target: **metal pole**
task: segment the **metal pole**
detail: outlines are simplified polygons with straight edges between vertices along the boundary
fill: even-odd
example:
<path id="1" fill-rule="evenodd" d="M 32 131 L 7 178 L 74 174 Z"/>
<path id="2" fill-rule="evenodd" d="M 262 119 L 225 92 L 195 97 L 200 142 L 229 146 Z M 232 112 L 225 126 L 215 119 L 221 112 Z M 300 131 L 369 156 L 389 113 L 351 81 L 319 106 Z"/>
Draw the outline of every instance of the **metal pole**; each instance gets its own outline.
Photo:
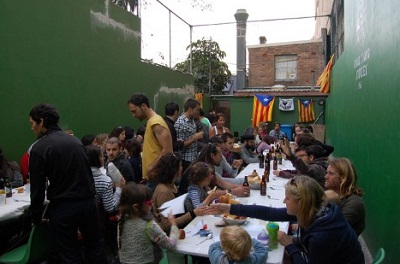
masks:
<path id="1" fill-rule="evenodd" d="M 172 38 L 171 34 L 172 36 L 171 23 L 171 11 L 169 11 L 169 68 L 171 68 L 171 63 L 172 65 L 171 60 L 172 55 L 171 44 Z"/>

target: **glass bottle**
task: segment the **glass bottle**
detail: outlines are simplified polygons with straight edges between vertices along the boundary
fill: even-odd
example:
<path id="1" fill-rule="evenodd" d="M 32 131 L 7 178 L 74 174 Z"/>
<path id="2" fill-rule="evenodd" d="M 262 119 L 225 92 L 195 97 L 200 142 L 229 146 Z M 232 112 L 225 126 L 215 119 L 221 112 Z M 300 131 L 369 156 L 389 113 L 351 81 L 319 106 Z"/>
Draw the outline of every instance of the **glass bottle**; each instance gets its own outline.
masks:
<path id="1" fill-rule="evenodd" d="M 8 177 L 6 177 L 5 180 L 6 180 L 5 183 L 5 188 L 6 196 L 7 198 L 12 197 L 12 185 Z"/>
<path id="2" fill-rule="evenodd" d="M 278 161 L 279 165 L 282 165 L 282 154 L 280 149 L 279 148 L 278 157 Z"/>
<path id="3" fill-rule="evenodd" d="M 248 180 L 247 176 L 245 176 L 243 186 L 249 186 Z"/>
<path id="4" fill-rule="evenodd" d="M 260 151 L 259 156 L 258 154 L 259 164 L 259 168 L 264 168 L 264 158 L 263 151 Z"/>
<path id="5" fill-rule="evenodd" d="M 262 177 L 261 183 L 260 181 L 260 195 L 262 196 L 266 196 L 266 189 L 267 185 L 266 184 L 266 179 L 264 174 Z"/>
<path id="6" fill-rule="evenodd" d="M 273 163 L 273 170 L 277 170 L 278 168 L 278 161 L 276 156 L 274 156 Z"/>
<path id="7" fill-rule="evenodd" d="M 269 182 L 270 168 L 270 163 L 267 163 L 265 167 L 264 173 L 263 176 L 264 177 L 266 182 Z"/>

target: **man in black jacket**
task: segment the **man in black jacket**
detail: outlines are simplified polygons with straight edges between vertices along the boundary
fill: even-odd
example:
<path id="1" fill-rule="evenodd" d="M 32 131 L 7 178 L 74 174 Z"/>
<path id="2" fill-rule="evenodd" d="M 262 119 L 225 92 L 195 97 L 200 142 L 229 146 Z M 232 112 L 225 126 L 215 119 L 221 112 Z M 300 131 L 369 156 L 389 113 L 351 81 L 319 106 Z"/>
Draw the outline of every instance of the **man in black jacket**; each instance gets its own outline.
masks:
<path id="1" fill-rule="evenodd" d="M 98 236 L 97 217 L 97 207 L 95 199 L 95 191 L 93 178 L 85 149 L 79 139 L 63 132 L 58 125 L 59 115 L 55 107 L 48 104 L 39 104 L 32 109 L 29 115 L 33 132 L 38 136 L 38 140 L 31 149 L 29 165 L 31 185 L 31 204 L 30 209 L 32 222 L 36 225 L 42 221 L 43 205 L 46 193 L 46 181 L 50 183 L 47 189 L 47 198 L 50 202 L 48 209 L 48 215 L 50 228 L 53 234 L 54 242 L 57 258 L 56 263 L 82 263 L 82 256 L 78 239 L 78 230 L 82 235 L 86 259 L 87 263 L 106 263 L 103 242 Z"/>

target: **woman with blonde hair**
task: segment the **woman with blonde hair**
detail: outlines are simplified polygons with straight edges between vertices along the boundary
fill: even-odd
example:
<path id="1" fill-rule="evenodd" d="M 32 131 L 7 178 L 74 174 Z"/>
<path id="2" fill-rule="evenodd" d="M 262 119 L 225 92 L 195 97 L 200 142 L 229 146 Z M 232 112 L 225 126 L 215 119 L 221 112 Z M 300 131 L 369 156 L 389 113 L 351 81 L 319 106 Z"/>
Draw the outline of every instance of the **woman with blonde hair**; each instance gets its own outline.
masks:
<path id="1" fill-rule="evenodd" d="M 358 182 L 356 170 L 350 160 L 346 158 L 334 158 L 329 160 L 329 165 L 327 169 L 327 173 L 325 176 L 325 188 L 333 191 L 339 195 L 340 200 L 339 205 L 345 218 L 355 231 L 357 235 L 361 234 L 365 227 L 365 206 L 363 200 L 362 201 L 363 191 L 358 186 Z"/>
<path id="2" fill-rule="evenodd" d="M 242 228 L 238 226 L 226 226 L 221 230 L 220 235 L 220 242 L 216 242 L 210 245 L 209 250 L 209 256 L 211 264 L 226 264 L 230 263 L 247 264 L 262 264 L 266 263 L 267 255 L 268 253 L 266 247 L 259 242 L 255 239 L 251 239 L 250 235 Z"/>
<path id="3" fill-rule="evenodd" d="M 222 212 L 229 211 L 230 214 L 245 216 L 271 221 L 290 221 L 297 220 L 299 227 L 299 243 L 295 242 L 293 237 L 281 231 L 278 234 L 278 239 L 290 256 L 293 264 L 302 263 L 307 263 L 311 264 L 316 263 L 359 264 L 364 264 L 364 256 L 358 239 L 354 231 L 344 218 L 338 205 L 328 202 L 324 191 L 318 182 L 307 176 L 296 176 L 287 183 L 285 189 L 285 197 L 284 202 L 287 208 L 276 208 L 254 205 L 238 205 L 218 204 L 212 205 Z"/>

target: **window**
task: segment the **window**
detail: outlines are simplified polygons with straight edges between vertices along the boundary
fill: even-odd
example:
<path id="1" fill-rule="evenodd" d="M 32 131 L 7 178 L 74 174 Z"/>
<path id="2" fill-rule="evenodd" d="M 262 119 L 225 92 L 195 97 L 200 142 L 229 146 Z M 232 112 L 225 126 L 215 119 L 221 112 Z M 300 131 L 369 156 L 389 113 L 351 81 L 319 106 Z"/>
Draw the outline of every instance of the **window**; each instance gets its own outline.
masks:
<path id="1" fill-rule="evenodd" d="M 297 55 L 282 55 L 280 56 L 275 56 L 275 80 L 280 81 L 293 81 L 297 79 Z"/>

